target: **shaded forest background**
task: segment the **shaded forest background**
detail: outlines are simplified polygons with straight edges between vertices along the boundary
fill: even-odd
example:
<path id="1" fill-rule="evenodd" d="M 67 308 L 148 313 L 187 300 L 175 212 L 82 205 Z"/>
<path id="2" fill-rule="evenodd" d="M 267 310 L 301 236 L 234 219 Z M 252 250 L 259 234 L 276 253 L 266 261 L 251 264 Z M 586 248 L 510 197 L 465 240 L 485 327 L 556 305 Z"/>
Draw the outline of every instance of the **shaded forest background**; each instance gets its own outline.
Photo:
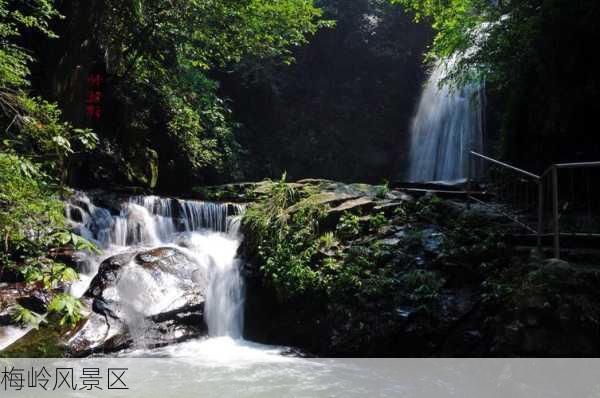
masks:
<path id="1" fill-rule="evenodd" d="M 415 24 L 412 15 L 386 1 L 361 0 L 355 1 L 325 0 L 320 2 L 324 10 L 324 17 L 336 21 L 335 27 L 321 30 L 305 45 L 294 51 L 295 62 L 288 66 L 279 66 L 269 62 L 241 66 L 238 73 L 219 75 L 224 95 L 232 99 L 234 115 L 242 124 L 239 140 L 249 156 L 243 168 L 250 179 L 280 176 L 285 170 L 291 178 L 321 177 L 345 181 L 364 181 L 376 183 L 398 177 L 408 154 L 409 125 L 426 75 L 422 57 L 434 34 L 426 23 Z"/>
<path id="2" fill-rule="evenodd" d="M 55 18 L 49 23 L 57 38 L 30 31 L 23 34 L 23 46 L 31 50 L 36 62 L 31 64 L 31 92 L 59 104 L 65 119 L 77 127 L 91 127 L 100 139 L 94 151 L 73 158 L 69 165 L 69 184 L 82 187 L 138 186 L 176 194 L 196 185 L 279 177 L 286 170 L 290 178 L 321 177 L 347 181 L 377 182 L 401 179 L 408 155 L 409 126 L 427 70 L 424 53 L 443 57 L 473 42 L 446 37 L 432 45 L 435 32 L 452 33 L 452 29 L 436 23 L 438 17 L 461 28 L 463 37 L 468 26 L 511 12 L 513 17 L 500 32 L 493 33 L 481 56 L 463 67 L 479 62 L 487 81 L 489 152 L 523 167 L 539 170 L 556 161 L 593 160 L 600 152 L 597 136 L 590 130 L 599 109 L 598 63 L 591 51 L 599 37 L 598 4 L 592 1 L 536 0 L 497 3 L 480 0 L 465 1 L 486 18 L 469 18 L 459 12 L 461 0 L 438 8 L 416 1 L 352 0 L 320 0 L 315 4 L 324 11 L 320 16 L 306 14 L 284 51 L 235 51 L 199 67 L 200 73 L 182 62 L 172 48 L 177 48 L 176 36 L 166 36 L 160 23 L 161 2 L 147 2 L 139 22 L 131 24 L 135 9 L 106 0 L 89 2 L 59 1 L 55 5 L 64 18 Z M 86 116 L 87 78 L 96 72 L 107 78 L 102 87 L 102 116 L 97 120 Z M 203 18 L 180 21 L 175 14 L 170 24 L 203 23 Z M 289 21 L 275 21 L 283 28 L 294 25 Z M 417 24 L 414 11 L 422 17 Z M 244 45 L 231 39 L 232 46 Z M 223 34 L 216 26 L 215 35 Z"/>
<path id="3" fill-rule="evenodd" d="M 103 50 L 101 17 L 107 4 L 100 2 L 91 7 L 76 2 L 60 2 L 58 9 L 66 18 L 52 23 L 59 39 L 41 40 L 35 35 L 28 37 L 28 46 L 35 49 L 37 63 L 32 67 L 33 85 L 40 94 L 59 103 L 66 118 L 76 125 L 93 127 L 100 139 L 97 149 L 73 165 L 71 184 L 82 186 L 139 185 L 172 192 L 189 189 L 191 185 L 212 184 L 234 180 L 255 180 L 267 177 L 278 177 L 287 170 L 289 178 L 320 177 L 350 181 L 355 180 L 378 182 L 396 177 L 407 156 L 407 141 L 409 125 L 425 74 L 423 55 L 433 36 L 431 28 L 425 23 L 418 24 L 400 7 L 378 0 L 321 0 L 318 5 L 323 9 L 323 19 L 335 21 L 335 25 L 323 27 L 308 37 L 309 42 L 292 49 L 293 62 L 276 57 L 249 56 L 234 64 L 213 65 L 196 85 L 197 95 L 204 96 L 201 112 L 207 120 L 201 120 L 203 130 L 222 130 L 214 147 L 191 150 L 206 150 L 205 160 L 199 168 L 192 164 L 178 137 L 169 133 L 170 105 L 159 80 L 141 85 L 133 70 L 115 74 Z M 87 76 L 98 72 L 108 78 L 102 89 L 102 116 L 98 122 L 86 116 Z M 152 176 L 153 168 L 158 169 L 158 178 Z"/>

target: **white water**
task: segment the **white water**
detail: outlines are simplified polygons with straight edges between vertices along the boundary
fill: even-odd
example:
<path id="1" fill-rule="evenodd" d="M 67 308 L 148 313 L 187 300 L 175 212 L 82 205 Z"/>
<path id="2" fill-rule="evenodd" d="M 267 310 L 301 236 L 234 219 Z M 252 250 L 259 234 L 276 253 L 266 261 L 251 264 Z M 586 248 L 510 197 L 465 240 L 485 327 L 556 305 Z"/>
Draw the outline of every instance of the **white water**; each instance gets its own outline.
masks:
<path id="1" fill-rule="evenodd" d="M 133 249 L 148 249 L 160 247 L 175 247 L 190 259 L 184 264 L 174 264 L 173 273 L 156 273 L 131 263 L 124 268 L 114 287 L 103 292 L 104 299 L 122 302 L 117 314 L 128 326 L 136 347 L 143 347 L 149 329 L 145 319 L 149 316 L 175 308 L 180 304 L 186 283 L 206 277 L 208 282 L 205 300 L 205 318 L 210 336 L 228 336 L 234 339 L 241 339 L 243 329 L 243 285 L 236 253 L 242 238 L 239 232 L 239 220 L 243 206 L 162 198 L 154 196 L 133 197 L 122 203 L 119 214 L 113 215 L 106 209 L 96 206 L 84 193 L 79 193 L 66 207 L 74 231 L 92 241 L 103 249 L 100 255 L 83 254 L 81 280 L 72 286 L 71 291 L 76 296 L 83 296 L 102 261 L 109 257 Z M 233 208 L 234 214 L 227 213 Z"/>
<path id="2" fill-rule="evenodd" d="M 29 327 L 11 326 L 5 326 L 0 328 L 0 351 L 6 348 L 29 332 L 33 328 Z"/>
<path id="3" fill-rule="evenodd" d="M 432 71 L 421 96 L 416 115 L 412 123 L 411 132 L 410 162 L 409 166 L 408 179 L 413 182 L 450 181 L 462 180 L 468 176 L 469 151 L 474 150 L 482 153 L 484 119 L 483 115 L 484 101 L 484 91 L 480 84 L 471 83 L 461 88 L 451 88 L 444 84 L 440 86 L 447 74 L 447 70 L 452 67 L 455 59 L 444 62 L 439 62 Z"/>

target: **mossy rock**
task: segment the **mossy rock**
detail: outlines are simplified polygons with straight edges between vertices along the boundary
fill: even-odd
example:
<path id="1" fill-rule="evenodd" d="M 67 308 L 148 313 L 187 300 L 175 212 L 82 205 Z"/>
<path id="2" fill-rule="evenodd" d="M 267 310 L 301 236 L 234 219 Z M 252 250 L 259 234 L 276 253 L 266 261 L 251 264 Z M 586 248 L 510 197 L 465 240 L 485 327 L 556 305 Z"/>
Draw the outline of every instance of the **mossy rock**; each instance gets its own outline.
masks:
<path id="1" fill-rule="evenodd" d="M 203 200 L 212 201 L 248 202 L 254 200 L 258 196 L 257 188 L 261 183 L 236 183 L 234 184 L 230 184 L 215 186 L 201 186 L 193 187 L 192 190 L 195 198 Z"/>
<path id="2" fill-rule="evenodd" d="M 0 352 L 0 357 L 7 358 L 56 358 L 65 357 L 67 353 L 63 337 L 69 330 L 65 327 L 61 326 L 54 320 L 50 320 L 48 324 L 43 324 L 37 329 L 33 329 L 24 336 Z"/>
<path id="3" fill-rule="evenodd" d="M 158 182 L 159 167 L 158 162 L 159 161 L 158 154 L 155 150 L 148 148 L 135 149 L 129 161 L 125 162 L 124 167 L 122 171 L 129 184 L 136 186 L 142 186 L 147 188 L 154 189 Z"/>

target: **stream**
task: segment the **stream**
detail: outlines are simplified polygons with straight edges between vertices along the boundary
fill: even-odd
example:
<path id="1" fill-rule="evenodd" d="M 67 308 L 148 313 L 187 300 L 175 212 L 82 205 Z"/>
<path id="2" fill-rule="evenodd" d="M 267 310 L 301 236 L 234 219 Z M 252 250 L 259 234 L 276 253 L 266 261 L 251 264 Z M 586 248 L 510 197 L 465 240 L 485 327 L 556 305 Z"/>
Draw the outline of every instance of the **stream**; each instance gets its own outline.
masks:
<path id="1" fill-rule="evenodd" d="M 133 251 L 150 251 L 158 249 L 171 248 L 183 254 L 183 257 L 174 257 L 170 266 L 173 272 L 165 272 L 164 268 L 150 269 L 131 260 L 120 271 L 114 284 L 102 291 L 102 299 L 106 302 L 117 303 L 113 311 L 118 318 L 123 320 L 133 338 L 133 355 L 145 356 L 154 354 L 144 349 L 147 331 L 144 320 L 180 306 L 181 296 L 190 293 L 186 290 L 193 284 L 202 287 L 198 291 L 204 298 L 203 316 L 208 330 L 208 338 L 202 339 L 202 345 L 219 344 L 229 340 L 229 346 L 237 346 L 231 342 L 240 341 L 242 346 L 244 289 L 236 254 L 242 239 L 239 226 L 244 209 L 242 205 L 161 198 L 156 196 L 135 196 L 121 203 L 119 214 L 96 205 L 83 193 L 79 193 L 67 205 L 67 212 L 73 231 L 101 247 L 100 254 L 80 253 L 80 280 L 71 286 L 71 293 L 79 298 L 88 290 L 102 263 L 108 258 Z M 177 356 L 177 349 L 172 349 L 171 354 Z"/>

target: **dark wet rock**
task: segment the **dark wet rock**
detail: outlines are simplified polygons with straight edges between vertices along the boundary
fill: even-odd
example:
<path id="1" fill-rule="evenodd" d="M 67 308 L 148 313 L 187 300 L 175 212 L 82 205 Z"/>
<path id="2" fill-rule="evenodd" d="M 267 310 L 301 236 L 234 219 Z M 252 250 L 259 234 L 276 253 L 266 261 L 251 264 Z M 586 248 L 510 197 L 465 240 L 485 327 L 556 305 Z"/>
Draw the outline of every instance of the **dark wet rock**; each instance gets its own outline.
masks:
<path id="1" fill-rule="evenodd" d="M 1 312 L 0 313 L 0 327 L 8 326 L 14 324 L 14 320 L 9 311 L 3 311 Z"/>
<path id="2" fill-rule="evenodd" d="M 390 217 L 394 215 L 395 210 L 403 207 L 404 203 L 401 201 L 386 201 L 384 202 L 379 202 L 373 209 L 374 212 L 377 213 L 383 212 L 387 217 Z"/>
<path id="3" fill-rule="evenodd" d="M 107 353 L 130 347 L 134 340 L 147 347 L 156 347 L 174 343 L 205 334 L 207 329 L 203 316 L 207 277 L 190 256 L 179 249 L 170 246 L 150 250 L 125 252 L 109 258 L 102 263 L 85 296 L 90 315 L 68 339 L 69 352 L 75 356 L 85 356 L 94 353 Z M 147 278 L 155 279 L 160 287 L 164 278 L 177 281 L 169 288 L 180 290 L 174 300 L 162 303 L 160 308 L 152 311 L 144 307 L 143 312 L 129 303 L 130 297 L 121 298 L 120 294 L 132 294 L 120 290 L 119 282 L 125 273 L 143 270 Z"/>
<path id="4" fill-rule="evenodd" d="M 194 301 L 190 299 L 190 304 L 171 311 L 158 314 L 149 318 L 154 324 L 154 331 L 158 333 L 157 344 L 164 343 L 169 343 L 181 341 L 184 339 L 198 337 L 208 332 L 203 316 L 204 310 L 204 302 L 199 300 Z"/>
<path id="5" fill-rule="evenodd" d="M 107 191 L 98 189 L 94 190 L 86 191 L 86 194 L 89 198 L 96 206 L 107 210 L 113 214 L 118 214 L 121 210 L 121 204 L 127 201 L 131 194 L 135 194 L 137 192 L 129 192 Z M 91 213 L 88 203 L 82 200 L 77 200 L 77 197 L 74 203 L 83 209 L 88 213 Z"/>
<path id="6" fill-rule="evenodd" d="M 337 206 L 330 209 L 328 211 L 329 214 L 338 214 L 346 212 L 356 213 L 360 210 L 367 210 L 373 208 L 375 204 L 371 198 L 365 197 L 358 197 L 358 198 L 345 201 Z"/>
<path id="7" fill-rule="evenodd" d="M 444 235 L 435 228 L 425 228 L 421 230 L 421 242 L 423 247 L 426 252 L 434 253 L 435 254 L 439 253 L 441 247 L 443 243 Z"/>
<path id="8" fill-rule="evenodd" d="M 555 270 L 569 270 L 572 268 L 570 264 L 566 261 L 559 259 L 553 258 L 547 260 L 543 262 L 542 267 L 545 268 L 550 271 Z"/>
<path id="9" fill-rule="evenodd" d="M 437 265 L 438 269 L 442 272 L 446 281 L 446 286 L 450 288 L 458 288 L 478 283 L 482 278 L 481 273 L 470 265 L 458 262 L 444 262 Z"/>
<path id="10" fill-rule="evenodd" d="M 123 267 L 130 263 L 136 253 L 131 251 L 115 255 L 103 261 L 100 266 L 97 274 L 92 281 L 85 295 L 88 297 L 101 297 L 103 291 L 110 285 L 115 283 L 117 279 L 118 271 Z"/>
<path id="11" fill-rule="evenodd" d="M 322 225 L 326 227 L 335 226 L 343 214 L 346 213 L 360 214 L 371 209 L 375 206 L 375 201 L 368 197 L 351 197 L 347 200 L 336 201 L 337 205 L 329 205 L 332 206 L 327 209 L 327 213 Z M 364 217 L 363 222 L 366 222 L 368 218 Z"/>
<path id="12" fill-rule="evenodd" d="M 250 182 L 246 183 L 237 183 L 215 186 L 201 186 L 192 188 L 192 198 L 195 199 L 223 202 L 221 201 L 242 202 L 247 202 L 255 199 L 258 194 L 257 189 L 262 185 L 267 185 L 264 183 L 257 183 Z"/>
<path id="13" fill-rule="evenodd" d="M 165 272 L 176 273 L 181 269 L 180 264 L 188 264 L 194 261 L 191 258 L 178 249 L 170 247 L 162 247 L 139 253 L 135 257 L 135 262 L 145 268 L 158 269 Z"/>
<path id="14" fill-rule="evenodd" d="M 51 293 L 40 284 L 35 284 L 29 285 L 22 283 L 16 283 L 12 284 L 0 284 L 0 324 L 8 324 L 12 323 L 10 312 L 14 306 L 19 305 L 29 310 L 43 315 L 47 310 L 47 306 L 51 299 Z"/>
<path id="15" fill-rule="evenodd" d="M 279 354 L 282 356 L 288 357 L 303 358 L 314 358 L 314 355 L 311 354 L 305 351 L 298 348 L 292 347 L 285 347 L 285 349 Z"/>
<path id="16" fill-rule="evenodd" d="M 207 333 L 207 329 L 203 316 L 204 303 L 201 302 L 141 319 L 140 324 L 144 326 L 143 335 L 139 335 L 134 331 L 135 339 L 141 348 L 153 348 L 181 342 L 189 339 L 201 337 Z M 122 320 L 109 315 L 93 312 L 72 335 L 67 342 L 70 355 L 78 357 L 88 356 L 97 353 L 111 353 L 132 347 L 134 343 L 134 338 L 128 324 Z"/>
<path id="17" fill-rule="evenodd" d="M 417 313 L 418 310 L 412 307 L 400 307 L 396 309 L 396 311 L 397 315 L 402 319 L 406 320 L 410 318 Z"/>
<path id="18" fill-rule="evenodd" d="M 68 208 L 69 213 L 68 217 L 72 220 L 76 222 L 82 222 L 83 220 L 83 211 L 81 208 L 72 206 Z"/>
<path id="19" fill-rule="evenodd" d="M 21 298 L 17 300 L 18 304 L 27 309 L 36 313 L 41 314 L 45 313 L 47 310 L 47 305 L 49 301 L 48 296 L 38 291 L 37 292 L 33 292 L 30 296 Z"/>
<path id="20" fill-rule="evenodd" d="M 396 237 L 390 237 L 392 238 L 388 238 L 380 240 L 381 244 L 391 246 L 396 246 L 399 242 L 400 244 L 401 239 Z"/>
<path id="21" fill-rule="evenodd" d="M 131 343 L 131 339 L 127 334 L 127 329 L 124 323 L 117 319 L 101 314 L 92 311 L 87 318 L 83 321 L 78 326 L 70 335 L 66 336 L 66 344 L 71 355 L 78 357 L 88 356 L 94 353 L 100 353 L 113 352 L 123 348 L 127 348 Z"/>

